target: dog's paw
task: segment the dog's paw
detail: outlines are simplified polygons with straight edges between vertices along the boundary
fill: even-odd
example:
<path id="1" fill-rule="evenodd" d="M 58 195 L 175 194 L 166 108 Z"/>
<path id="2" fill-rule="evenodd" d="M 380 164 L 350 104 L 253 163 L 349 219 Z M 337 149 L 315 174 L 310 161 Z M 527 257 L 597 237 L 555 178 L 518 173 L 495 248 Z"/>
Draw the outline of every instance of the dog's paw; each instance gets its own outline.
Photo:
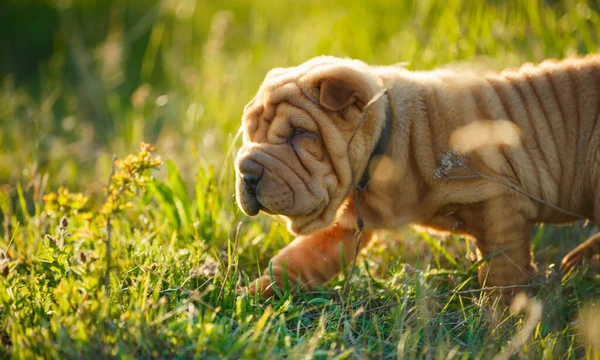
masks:
<path id="1" fill-rule="evenodd" d="M 583 253 L 579 252 L 571 251 L 573 252 L 568 253 L 562 260 L 560 268 L 562 272 L 566 273 L 571 270 L 571 269 L 580 265 L 583 263 L 584 255 Z"/>
<path id="2" fill-rule="evenodd" d="M 276 286 L 276 282 L 271 281 L 271 277 L 268 275 L 264 275 L 258 278 L 251 282 L 247 289 L 247 294 L 254 296 L 259 295 L 266 299 L 271 297 L 275 295 L 274 286 Z"/>
<path id="3" fill-rule="evenodd" d="M 265 299 L 275 296 L 280 297 L 284 296 L 284 293 L 294 293 L 300 290 L 305 290 L 309 288 L 308 285 L 301 282 L 298 277 L 292 275 L 284 271 L 284 269 L 279 267 L 273 267 L 273 274 L 266 274 L 256 279 L 250 283 L 247 289 L 247 294 L 254 296 L 258 295 Z"/>
<path id="4" fill-rule="evenodd" d="M 561 269 L 563 272 L 567 272 L 575 267 L 581 266 L 585 260 L 589 260 L 592 266 L 599 264 L 598 263 L 598 259 L 600 256 L 600 236 L 597 234 L 578 246 L 564 257 L 561 263 Z"/>

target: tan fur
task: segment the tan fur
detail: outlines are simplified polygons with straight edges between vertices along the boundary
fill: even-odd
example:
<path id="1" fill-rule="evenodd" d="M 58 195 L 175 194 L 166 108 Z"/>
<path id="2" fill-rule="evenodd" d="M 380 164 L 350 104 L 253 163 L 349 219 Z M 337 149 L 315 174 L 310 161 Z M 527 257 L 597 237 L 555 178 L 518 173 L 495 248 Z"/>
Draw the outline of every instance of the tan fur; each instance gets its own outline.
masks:
<path id="1" fill-rule="evenodd" d="M 247 214 L 255 215 L 260 209 L 286 217 L 291 231 L 302 235 L 272 259 L 276 283 L 285 278 L 309 288 L 326 282 L 341 269 L 343 256 L 348 261 L 355 249 L 356 209 L 352 193 L 384 126 L 386 108 L 390 100 L 393 114 L 392 136 L 385 155 L 375 168 L 367 190 L 359 193 L 360 211 L 367 230 L 366 244 L 373 231 L 400 227 L 409 223 L 468 234 L 476 239 L 479 252 L 488 261 L 480 270 L 479 282 L 488 286 L 523 284 L 536 270 L 532 260 L 529 234 L 531 225 L 538 222 L 561 223 L 577 220 L 576 214 L 600 222 L 599 154 L 600 127 L 596 128 L 600 111 L 600 55 L 582 58 L 545 62 L 537 66 L 527 65 L 518 70 L 486 75 L 450 71 L 412 72 L 396 67 L 373 67 L 355 60 L 319 57 L 293 68 L 275 69 L 267 75 L 256 96 L 247 106 L 243 115 L 244 143 L 236 159 L 238 203 Z M 469 166 L 485 177 L 475 176 L 467 169 L 454 169 L 447 180 L 435 176 L 443 156 L 451 151 L 470 154 Z M 570 266 L 597 248 L 598 240 L 590 240 L 568 256 L 562 264 Z M 264 291 L 271 282 L 267 274 L 256 281 L 249 289 Z M 242 176 L 260 178 L 255 189 Z M 385 96 L 375 98 L 384 89 Z"/>

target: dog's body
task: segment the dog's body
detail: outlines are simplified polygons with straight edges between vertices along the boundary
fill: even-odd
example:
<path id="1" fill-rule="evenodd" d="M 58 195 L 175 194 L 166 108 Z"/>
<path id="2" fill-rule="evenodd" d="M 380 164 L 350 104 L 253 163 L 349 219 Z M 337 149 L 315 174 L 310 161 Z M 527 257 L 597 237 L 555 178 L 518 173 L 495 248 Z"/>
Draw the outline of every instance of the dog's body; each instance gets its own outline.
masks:
<path id="1" fill-rule="evenodd" d="M 323 284 L 341 269 L 342 259 L 352 259 L 356 240 L 357 209 L 353 190 L 367 172 L 366 190 L 358 192 L 359 209 L 365 228 L 364 247 L 375 230 L 394 228 L 410 223 L 473 235 L 480 254 L 489 257 L 479 273 L 480 282 L 492 287 L 525 283 L 534 272 L 529 237 L 531 225 L 538 222 L 562 223 L 589 217 L 600 225 L 600 126 L 600 55 L 558 62 L 545 62 L 537 66 L 526 65 L 517 71 L 483 76 L 449 71 L 412 72 L 396 67 L 371 67 L 359 61 L 327 57 L 315 58 L 295 68 L 277 69 L 268 74 L 255 99 L 246 107 L 244 115 L 244 143 L 236 161 L 238 176 L 238 203 L 247 214 L 253 215 L 261 210 L 286 216 L 291 230 L 302 235 L 273 259 L 273 272 L 277 283 L 284 277 L 308 287 Z M 566 257 L 562 265 L 569 267 L 600 246 L 599 238 L 593 237 Z M 250 291 L 267 289 L 271 278 L 268 273 L 250 287 Z M 374 160 L 372 155 L 389 131 L 383 155 Z"/>

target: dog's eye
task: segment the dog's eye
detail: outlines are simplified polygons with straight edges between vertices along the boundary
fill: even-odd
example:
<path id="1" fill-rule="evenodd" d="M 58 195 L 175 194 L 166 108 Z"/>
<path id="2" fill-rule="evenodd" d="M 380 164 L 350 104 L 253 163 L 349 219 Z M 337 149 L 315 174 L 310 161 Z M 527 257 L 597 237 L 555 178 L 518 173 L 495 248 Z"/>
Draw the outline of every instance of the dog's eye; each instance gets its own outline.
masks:
<path id="1" fill-rule="evenodd" d="M 317 136 L 315 133 L 305 129 L 301 128 L 294 128 L 291 135 L 289 137 L 287 142 L 292 148 L 295 152 L 297 150 L 297 146 L 296 141 L 299 141 L 303 139 L 307 138 L 313 141 L 317 141 Z"/>
<path id="2" fill-rule="evenodd" d="M 297 128 L 295 130 L 294 128 L 292 135 L 293 137 L 304 134 L 307 132 L 305 129 Z"/>
<path id="3" fill-rule="evenodd" d="M 305 129 L 301 128 L 295 128 L 293 131 L 291 137 L 290 135 L 290 139 L 292 139 L 298 136 L 304 136 L 310 138 L 311 140 L 315 140 L 317 139 L 317 135 L 315 133 Z"/>

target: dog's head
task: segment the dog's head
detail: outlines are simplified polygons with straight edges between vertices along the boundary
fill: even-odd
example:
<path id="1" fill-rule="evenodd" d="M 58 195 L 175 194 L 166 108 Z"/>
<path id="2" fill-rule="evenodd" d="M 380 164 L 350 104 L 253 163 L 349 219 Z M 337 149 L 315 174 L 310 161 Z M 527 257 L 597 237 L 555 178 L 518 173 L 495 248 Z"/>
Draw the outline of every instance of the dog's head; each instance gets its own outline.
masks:
<path id="1" fill-rule="evenodd" d="M 366 167 L 370 153 L 378 139 L 385 115 L 385 106 L 383 102 L 368 103 L 381 91 L 381 81 L 366 64 L 353 60 L 330 57 L 319 57 L 308 61 L 297 67 L 274 69 L 267 74 L 254 99 L 246 105 L 243 115 L 243 144 L 235 160 L 237 201 L 244 213 L 251 216 L 255 215 L 261 210 L 267 213 L 281 215 L 287 218 L 289 228 L 292 232 L 303 234 L 328 226 L 335 220 L 336 212 Z"/>

